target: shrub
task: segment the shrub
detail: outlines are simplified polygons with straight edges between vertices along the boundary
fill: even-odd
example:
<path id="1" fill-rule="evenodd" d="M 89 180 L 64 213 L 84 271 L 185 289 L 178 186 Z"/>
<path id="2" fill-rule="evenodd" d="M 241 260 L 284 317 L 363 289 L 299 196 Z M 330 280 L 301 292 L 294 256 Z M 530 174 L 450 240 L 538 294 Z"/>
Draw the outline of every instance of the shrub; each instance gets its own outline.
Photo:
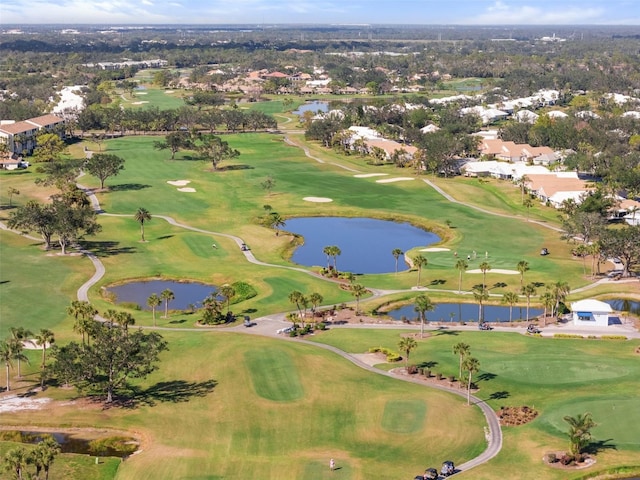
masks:
<path id="1" fill-rule="evenodd" d="M 327 327 L 326 323 L 322 322 L 318 322 L 317 324 L 316 322 L 315 328 L 318 330 L 326 330 L 327 328 Z"/>
<path id="2" fill-rule="evenodd" d="M 89 442 L 89 450 L 92 455 L 106 455 L 113 456 L 114 452 L 117 455 L 129 455 L 136 451 L 138 446 L 137 443 L 133 439 L 124 437 L 115 436 L 106 438 L 93 440 L 94 441 Z"/>
<path id="3" fill-rule="evenodd" d="M 556 333 L 555 335 L 554 333 L 554 338 L 576 339 L 581 339 L 585 338 L 581 335 L 577 334 L 570 334 Z"/>
<path id="4" fill-rule="evenodd" d="M 424 370 L 423 368 L 423 373 L 426 378 L 430 378 L 431 376 L 431 370 L 427 368 L 425 368 Z"/>
<path id="5" fill-rule="evenodd" d="M 140 305 L 134 302 L 122 302 L 118 305 L 121 306 L 123 308 L 140 311 L 141 309 Z"/>
<path id="6" fill-rule="evenodd" d="M 557 457 L 555 453 L 551 453 L 547 455 L 547 461 L 550 463 L 555 463 L 558 461 Z"/>
<path id="7" fill-rule="evenodd" d="M 441 380 L 443 377 L 442 373 L 436 373 L 436 378 L 437 380 Z"/>
<path id="8" fill-rule="evenodd" d="M 246 282 L 238 281 L 231 284 L 235 291 L 235 295 L 232 299 L 232 303 L 236 303 L 255 297 L 257 293 L 256 289 L 251 285 Z"/>
<path id="9" fill-rule="evenodd" d="M 414 365 L 408 365 L 407 370 L 408 373 L 411 374 L 415 374 L 418 372 L 418 368 Z"/>
<path id="10" fill-rule="evenodd" d="M 627 340 L 627 337 L 623 335 L 602 335 L 601 339 L 602 338 L 604 340 Z"/>
<path id="11" fill-rule="evenodd" d="M 455 381 L 455 377 L 454 375 L 450 375 L 447 377 L 449 382 L 453 382 Z"/>
<path id="12" fill-rule="evenodd" d="M 569 454 L 564 454 L 559 460 L 561 464 L 566 466 L 569 465 L 575 461 L 575 459 L 573 455 Z"/>

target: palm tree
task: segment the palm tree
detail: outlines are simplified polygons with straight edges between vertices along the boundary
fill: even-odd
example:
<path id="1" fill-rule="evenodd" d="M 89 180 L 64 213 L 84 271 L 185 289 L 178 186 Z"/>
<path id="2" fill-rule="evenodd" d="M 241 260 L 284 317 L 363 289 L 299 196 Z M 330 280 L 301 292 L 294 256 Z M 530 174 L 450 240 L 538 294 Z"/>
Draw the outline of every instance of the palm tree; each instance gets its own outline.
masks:
<path id="1" fill-rule="evenodd" d="M 135 319 L 130 313 L 126 312 L 118 312 L 116 316 L 116 321 L 119 326 L 124 329 L 125 332 L 128 332 L 128 326 L 130 325 L 134 325 L 135 323 Z"/>
<path id="2" fill-rule="evenodd" d="M 524 175 L 517 181 L 517 185 L 520 187 L 521 191 L 521 203 L 524 204 L 524 195 L 526 190 L 526 186 L 527 182 L 531 179 L 525 175 Z"/>
<path id="3" fill-rule="evenodd" d="M 45 474 L 45 480 L 48 480 L 50 468 L 56 457 L 61 452 L 61 447 L 56 440 L 50 437 L 46 437 L 43 441 L 37 444 L 37 445 L 31 453 L 30 458 L 31 462 L 36 466 L 36 479 L 40 479 L 40 473 L 44 468 Z"/>
<path id="4" fill-rule="evenodd" d="M 301 306 L 303 302 L 304 296 L 302 292 L 295 290 L 291 292 L 290 292 L 288 296 L 289 302 L 296 305 L 296 307 L 298 311 L 298 317 L 302 319 L 303 325 L 304 323 L 304 319 L 302 316 L 302 311 Z"/>
<path id="5" fill-rule="evenodd" d="M 426 322 L 426 318 L 425 311 L 433 311 L 435 307 L 428 296 L 421 294 L 415 298 L 414 305 L 414 309 L 419 315 L 421 322 L 421 339 L 424 335 L 424 327 Z"/>
<path id="6" fill-rule="evenodd" d="M 502 302 L 504 304 L 509 304 L 510 308 L 509 313 L 510 311 L 509 318 L 509 322 L 512 323 L 512 313 L 513 305 L 518 302 L 519 297 L 518 297 L 517 293 L 510 291 L 503 293 Z"/>
<path id="7" fill-rule="evenodd" d="M 323 248 L 323 252 L 327 257 L 327 270 L 331 269 L 330 268 L 330 260 L 332 253 L 332 246 L 326 246 Z"/>
<path id="8" fill-rule="evenodd" d="M 391 252 L 395 260 L 395 272 L 397 275 L 398 271 L 398 260 L 401 255 L 403 255 L 404 252 L 400 249 L 399 248 L 395 248 Z"/>
<path id="9" fill-rule="evenodd" d="M 223 297 L 224 297 L 227 304 L 227 316 L 230 312 L 230 302 L 232 298 L 236 295 L 236 292 L 233 286 L 229 284 L 223 284 L 218 291 L 218 293 Z"/>
<path id="10" fill-rule="evenodd" d="M 583 275 L 586 275 L 586 257 L 589 253 L 589 246 L 585 244 L 581 244 L 576 247 L 575 252 L 578 256 L 582 258 L 583 268 Z"/>
<path id="11" fill-rule="evenodd" d="M 408 361 L 410 353 L 413 350 L 418 346 L 416 341 L 411 337 L 403 337 L 400 341 L 398 345 L 399 349 L 405 353 L 405 369 L 408 368 Z"/>
<path id="12" fill-rule="evenodd" d="M 526 316 L 526 320 L 528 323 L 529 319 L 529 314 L 530 302 L 531 296 L 535 295 L 537 291 L 535 284 L 531 283 L 529 283 L 523 287 L 522 288 L 522 292 L 525 296 L 527 300 Z"/>
<path id="13" fill-rule="evenodd" d="M 540 296 L 540 300 L 544 307 L 543 326 L 546 326 L 547 312 L 548 310 L 552 310 L 555 303 L 555 298 L 553 294 L 547 286 L 547 291 Z"/>
<path id="14" fill-rule="evenodd" d="M 468 373 L 467 394 L 467 404 L 470 405 L 470 391 L 472 382 L 472 378 L 473 374 L 478 372 L 480 367 L 480 362 L 476 358 L 472 357 L 467 357 L 463 360 L 462 369 Z"/>
<path id="15" fill-rule="evenodd" d="M 22 379 L 20 367 L 22 361 L 29 363 L 28 357 L 23 353 L 24 347 L 22 341 L 14 338 L 9 338 L 8 343 L 12 353 L 12 359 L 17 360 L 18 364 L 18 374 L 17 378 Z"/>
<path id="16" fill-rule="evenodd" d="M 152 312 L 153 322 L 155 328 L 156 324 L 156 308 L 157 307 L 162 303 L 162 299 L 155 293 L 152 293 L 147 299 L 147 305 L 151 308 Z"/>
<path id="17" fill-rule="evenodd" d="M 488 300 L 489 296 L 488 291 L 484 288 L 473 287 L 472 292 L 474 296 L 474 299 L 478 302 L 479 306 L 479 324 L 483 323 L 484 319 L 483 310 L 483 305 L 486 300 Z"/>
<path id="18" fill-rule="evenodd" d="M 580 455 L 589 444 L 592 437 L 590 430 L 598 425 L 593 421 L 591 413 L 588 412 L 583 414 L 579 414 L 575 417 L 567 416 L 563 417 L 564 421 L 568 423 L 570 427 L 568 432 L 570 443 L 570 449 L 572 454 L 576 455 Z"/>
<path id="19" fill-rule="evenodd" d="M 12 205 L 12 199 L 13 195 L 19 195 L 20 193 L 20 191 L 13 187 L 9 187 L 8 191 L 9 199 L 9 204 L 10 208 Z"/>
<path id="20" fill-rule="evenodd" d="M 351 294 L 356 298 L 356 315 L 359 315 L 359 299 L 368 292 L 366 288 L 362 285 L 353 283 L 350 287 Z"/>
<path id="21" fill-rule="evenodd" d="M 3 340 L 0 344 L 0 361 L 4 362 L 6 371 L 6 392 L 10 391 L 10 369 L 12 366 L 12 362 L 14 358 L 14 348 L 10 342 Z"/>
<path id="22" fill-rule="evenodd" d="M 596 275 L 596 264 L 597 266 L 597 274 L 600 270 L 600 264 L 599 260 L 601 248 L 600 244 L 597 240 L 589 245 L 589 253 L 592 257 L 591 274 L 592 276 Z"/>
<path id="23" fill-rule="evenodd" d="M 161 292 L 160 297 L 165 303 L 165 313 L 164 318 L 168 318 L 168 306 L 169 302 L 175 299 L 175 294 L 170 289 L 166 289 Z"/>
<path id="24" fill-rule="evenodd" d="M 413 262 L 414 266 L 416 266 L 418 270 L 417 285 L 418 286 L 420 285 L 421 271 L 423 266 L 426 267 L 428 263 L 428 261 L 426 257 L 420 254 L 413 258 Z"/>
<path id="25" fill-rule="evenodd" d="M 483 289 L 487 288 L 486 287 L 486 272 L 490 270 L 491 270 L 491 265 L 487 262 L 483 262 L 479 265 L 479 269 L 482 271 L 483 275 Z"/>
<path id="26" fill-rule="evenodd" d="M 533 207 L 534 203 L 532 198 L 530 197 L 526 197 L 523 202 L 523 207 L 524 205 L 527 210 L 527 223 L 529 220 L 530 208 Z"/>
<path id="27" fill-rule="evenodd" d="M 459 378 L 460 382 L 462 379 L 462 369 L 463 361 L 470 353 L 470 346 L 463 342 L 459 342 L 453 346 L 453 353 L 459 355 Z"/>
<path id="28" fill-rule="evenodd" d="M 19 480 L 23 480 L 23 470 L 26 468 L 29 458 L 28 454 L 24 447 L 17 447 L 7 451 L 2 462 L 5 470 L 13 472 L 13 477 Z"/>
<path id="29" fill-rule="evenodd" d="M 134 217 L 137 222 L 141 224 L 141 241 L 145 243 L 144 230 L 144 223 L 149 221 L 153 218 L 147 209 L 140 207 L 136 212 Z"/>
<path id="30" fill-rule="evenodd" d="M 20 353 L 23 348 L 23 342 L 28 339 L 33 333 L 23 327 L 11 327 L 10 329 L 12 337 L 11 341 L 15 343 L 15 347 Z M 18 361 L 18 378 L 21 379 L 22 378 L 21 371 L 21 362 L 24 358 L 28 363 L 28 358 L 22 354 L 19 355 L 14 358 Z"/>
<path id="31" fill-rule="evenodd" d="M 462 274 L 467 270 L 469 265 L 467 261 L 463 259 L 458 259 L 455 265 L 455 268 L 459 270 L 459 286 L 458 290 L 460 294 L 461 288 Z"/>
<path id="32" fill-rule="evenodd" d="M 568 283 L 563 281 L 558 281 L 552 285 L 552 292 L 554 296 L 555 302 L 554 308 L 552 312 L 553 316 L 557 316 L 559 313 L 559 309 L 560 303 L 563 303 L 570 292 L 570 287 Z"/>
<path id="33" fill-rule="evenodd" d="M 521 260 L 517 265 L 517 269 L 520 274 L 521 278 L 521 289 L 523 286 L 524 274 L 530 269 L 529 266 L 528 262 L 524 260 Z"/>
<path id="34" fill-rule="evenodd" d="M 334 271 L 337 273 L 338 272 L 337 265 L 337 257 L 342 254 L 341 253 L 341 249 L 337 246 L 336 247 L 335 245 L 330 247 L 331 249 L 331 255 L 333 258 L 334 267 Z"/>
<path id="35" fill-rule="evenodd" d="M 49 346 L 55 342 L 54 332 L 48 329 L 41 329 L 39 333 L 34 337 L 42 349 L 42 363 L 41 368 L 45 368 L 46 358 L 46 349 L 48 344 Z"/>
<path id="36" fill-rule="evenodd" d="M 321 305 L 323 301 L 323 297 L 320 293 L 314 292 L 309 295 L 309 300 L 312 306 L 312 310 L 315 314 L 316 309 Z"/>

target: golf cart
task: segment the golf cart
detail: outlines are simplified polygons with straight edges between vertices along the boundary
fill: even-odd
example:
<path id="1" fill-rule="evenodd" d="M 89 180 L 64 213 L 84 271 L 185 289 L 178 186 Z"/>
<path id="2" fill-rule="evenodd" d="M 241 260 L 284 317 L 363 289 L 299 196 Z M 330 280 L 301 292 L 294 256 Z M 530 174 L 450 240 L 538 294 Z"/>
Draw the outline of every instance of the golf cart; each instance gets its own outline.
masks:
<path id="1" fill-rule="evenodd" d="M 437 469 L 433 468 L 429 468 L 425 470 L 425 474 L 422 478 L 426 480 L 437 480 L 438 478 L 438 473 Z"/>
<path id="2" fill-rule="evenodd" d="M 527 328 L 527 333 L 532 334 L 537 334 L 541 333 L 541 330 L 537 328 L 537 326 L 533 324 L 529 324 Z"/>
<path id="3" fill-rule="evenodd" d="M 549 255 L 549 250 L 546 248 L 542 248 L 540 252 L 540 255 L 543 256 Z"/>
<path id="4" fill-rule="evenodd" d="M 454 462 L 450 461 L 444 461 L 442 467 L 440 474 L 445 477 L 451 476 L 455 473 L 455 469 Z"/>
<path id="5" fill-rule="evenodd" d="M 482 321 L 484 322 L 479 323 L 478 325 L 478 329 L 481 330 L 491 330 L 494 328 L 490 326 L 489 323 Z"/>
<path id="6" fill-rule="evenodd" d="M 249 250 L 248 246 L 244 243 L 242 243 L 241 246 L 241 251 L 247 251 Z"/>

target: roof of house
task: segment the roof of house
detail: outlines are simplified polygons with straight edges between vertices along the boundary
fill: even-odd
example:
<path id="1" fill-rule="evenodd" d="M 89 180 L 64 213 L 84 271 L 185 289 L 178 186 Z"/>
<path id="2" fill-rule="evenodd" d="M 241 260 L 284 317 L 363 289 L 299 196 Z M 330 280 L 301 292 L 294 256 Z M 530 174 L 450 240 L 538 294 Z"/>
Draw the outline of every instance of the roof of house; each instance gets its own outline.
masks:
<path id="1" fill-rule="evenodd" d="M 38 117 L 27 119 L 26 121 L 38 126 L 43 127 L 59 123 L 64 122 L 64 119 L 55 115 L 51 114 L 46 114 L 48 115 L 43 115 Z"/>
<path id="2" fill-rule="evenodd" d="M 529 182 L 527 182 L 527 186 L 530 190 L 537 191 L 543 191 L 546 197 L 550 197 L 559 192 L 585 192 L 590 190 L 593 188 L 587 181 L 574 177 L 563 177 L 555 175 L 550 175 L 528 174 Z"/>
<path id="3" fill-rule="evenodd" d="M 401 144 L 397 142 L 391 140 L 379 139 L 365 139 L 365 143 L 370 147 L 376 147 L 380 148 L 385 151 L 389 155 L 393 155 L 394 152 L 401 149 L 405 150 L 408 154 L 413 155 L 417 150 L 417 148 L 412 146 Z"/>
<path id="4" fill-rule="evenodd" d="M 589 312 L 597 312 L 610 313 L 613 311 L 612 307 L 608 304 L 604 302 L 593 299 L 586 299 L 571 303 L 571 310 L 574 312 L 580 311 Z"/>
<path id="5" fill-rule="evenodd" d="M 11 124 L 7 124 L 0 126 L 0 131 L 9 134 L 14 135 L 33 130 L 39 128 L 35 125 L 26 121 L 20 121 Z"/>

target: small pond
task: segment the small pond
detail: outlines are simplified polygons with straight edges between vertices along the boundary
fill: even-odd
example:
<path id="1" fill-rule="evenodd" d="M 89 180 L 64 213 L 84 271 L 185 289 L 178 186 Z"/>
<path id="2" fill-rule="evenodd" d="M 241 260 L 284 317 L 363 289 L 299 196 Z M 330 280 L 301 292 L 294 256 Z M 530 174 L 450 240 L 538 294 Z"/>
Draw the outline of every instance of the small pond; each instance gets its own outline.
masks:
<path id="1" fill-rule="evenodd" d="M 434 304 L 435 308 L 433 311 L 429 311 L 425 314 L 428 321 L 449 322 L 457 322 L 461 321 L 470 322 L 477 322 L 478 318 L 479 308 L 478 304 L 470 303 L 442 303 L 438 304 Z M 483 305 L 485 321 L 492 322 L 509 322 L 509 306 Z M 404 317 L 410 320 L 418 319 L 419 315 L 414 309 L 414 304 L 410 304 L 386 313 L 395 320 L 400 320 Z M 512 321 L 526 319 L 526 307 L 514 306 L 512 312 Z M 533 308 L 529 308 L 529 318 L 531 319 L 544 313 L 543 309 Z"/>
<path id="2" fill-rule="evenodd" d="M 310 111 L 315 114 L 319 111 L 325 113 L 329 111 L 329 103 L 325 101 L 311 101 L 313 102 L 308 102 L 299 106 L 297 110 L 293 111 L 293 113 L 300 116 L 304 114 L 305 111 Z"/>
<path id="3" fill-rule="evenodd" d="M 602 300 L 611 306 L 615 311 L 622 312 L 627 312 L 632 313 L 636 315 L 640 315 L 640 301 L 634 301 L 626 299 L 612 299 L 608 300 Z"/>
<path id="4" fill-rule="evenodd" d="M 138 446 L 138 442 L 132 438 L 126 438 L 118 436 L 91 438 L 82 438 L 82 433 L 74 434 L 63 432 L 47 432 L 27 431 L 10 430 L 0 432 L 0 440 L 15 441 L 30 444 L 36 444 L 41 442 L 46 438 L 52 437 L 59 445 L 62 453 L 70 453 L 120 457 L 128 455 L 137 450 Z M 113 442 L 104 442 L 106 438 L 118 440 Z"/>
<path id="5" fill-rule="evenodd" d="M 193 282 L 181 282 L 165 280 L 152 280 L 146 281 L 132 282 L 116 286 L 109 287 L 107 291 L 116 295 L 116 303 L 134 303 L 138 305 L 143 309 L 150 310 L 147 304 L 147 298 L 154 293 L 159 296 L 163 290 L 169 289 L 174 293 L 175 299 L 169 302 L 169 310 L 185 310 L 190 309 L 192 305 L 197 308 L 201 307 L 202 301 L 217 290 L 216 286 Z M 164 308 L 164 302 L 157 308 L 161 310 Z"/>
<path id="6" fill-rule="evenodd" d="M 412 224 L 365 218 L 323 217 L 311 217 L 286 220 L 285 229 L 304 237 L 304 244 L 296 249 L 291 260 L 298 264 L 308 266 L 327 266 L 327 256 L 322 252 L 326 246 L 338 246 L 341 251 L 336 263 L 338 271 L 360 274 L 372 274 L 395 272 L 395 259 L 391 252 L 398 247 L 404 252 L 418 246 L 427 246 L 437 242 L 441 239 L 435 234 L 410 225 Z M 407 269 L 402 255 L 398 260 L 398 271 Z M 329 263 L 333 266 L 333 258 Z"/>

